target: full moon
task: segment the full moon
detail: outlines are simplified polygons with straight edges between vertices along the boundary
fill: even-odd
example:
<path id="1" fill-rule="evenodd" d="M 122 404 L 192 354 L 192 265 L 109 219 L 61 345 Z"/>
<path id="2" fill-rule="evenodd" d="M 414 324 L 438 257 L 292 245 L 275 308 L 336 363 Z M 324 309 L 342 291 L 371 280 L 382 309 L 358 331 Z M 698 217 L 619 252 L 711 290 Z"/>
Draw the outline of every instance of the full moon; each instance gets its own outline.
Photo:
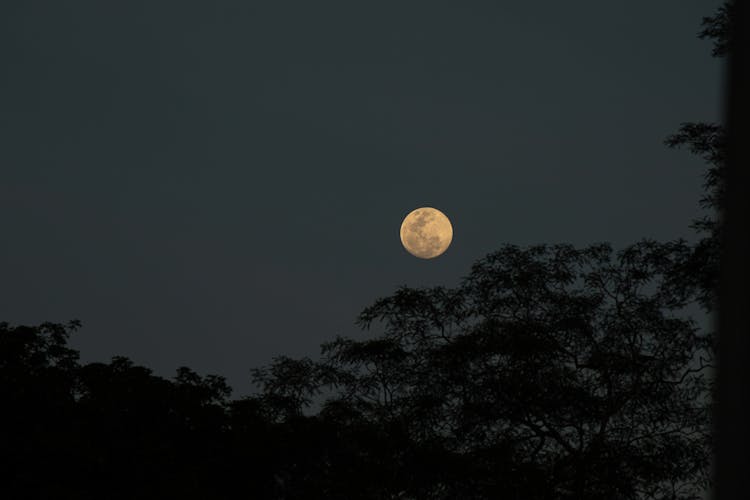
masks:
<path id="1" fill-rule="evenodd" d="M 401 225 L 400 232 L 401 241 L 405 249 L 414 256 L 425 259 L 434 258 L 444 253 L 452 241 L 453 231 L 450 221 L 447 216 L 437 209 L 429 207 L 421 207 L 410 212 L 404 219 Z"/>

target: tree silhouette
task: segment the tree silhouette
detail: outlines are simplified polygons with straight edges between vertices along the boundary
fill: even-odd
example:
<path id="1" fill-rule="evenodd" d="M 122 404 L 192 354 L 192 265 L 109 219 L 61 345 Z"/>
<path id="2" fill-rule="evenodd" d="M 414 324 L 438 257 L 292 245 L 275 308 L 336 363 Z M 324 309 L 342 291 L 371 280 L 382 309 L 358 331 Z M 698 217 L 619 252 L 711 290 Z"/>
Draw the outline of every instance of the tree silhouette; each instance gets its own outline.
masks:
<path id="1" fill-rule="evenodd" d="M 736 11 L 735 0 L 729 0 L 724 2 L 713 16 L 704 17 L 702 22 L 703 28 L 698 36 L 703 39 L 713 39 L 714 45 L 711 55 L 718 56 L 725 56 L 729 53 L 732 36 L 732 20 L 735 16 Z"/>
<path id="2" fill-rule="evenodd" d="M 723 125 L 703 122 L 687 122 L 680 125 L 678 132 L 666 138 L 665 144 L 672 148 L 688 148 L 691 153 L 698 155 L 705 161 L 708 167 L 704 173 L 704 186 L 705 193 L 699 202 L 703 208 L 709 210 L 709 214 L 693 222 L 692 227 L 703 237 L 693 248 L 690 256 L 681 264 L 679 279 L 675 281 L 674 286 L 680 286 L 689 293 L 697 293 L 701 305 L 708 311 L 715 311 L 717 299 L 720 245 L 722 238 L 722 230 L 721 219 L 717 217 L 725 208 L 725 198 L 727 150 L 727 142 L 726 131 Z M 703 29 L 698 37 L 712 39 L 714 43 L 712 54 L 716 57 L 724 57 L 729 53 L 731 37 L 731 16 L 735 11 L 734 0 L 724 2 L 715 15 L 703 18 Z"/>
<path id="3" fill-rule="evenodd" d="M 382 334 L 366 340 L 339 338 L 323 346 L 323 360 L 317 364 L 301 359 L 305 377 L 286 377 L 293 362 L 283 358 L 264 372 L 265 394 L 296 394 L 294 414 L 301 415 L 316 393 L 335 391 L 323 401 L 322 420 L 342 415 L 384 432 L 401 443 L 378 461 L 387 468 L 396 463 L 401 474 L 383 470 L 381 484 L 389 494 L 418 498 L 674 498 L 690 498 L 706 484 L 708 461 L 707 381 L 702 364 L 709 346 L 692 320 L 681 315 L 686 300 L 670 288 L 668 278 L 676 262 L 690 251 L 684 244 L 644 241 L 616 253 L 606 244 L 577 249 L 568 245 L 536 246 L 523 249 L 509 245 L 479 261 L 458 288 L 402 289 L 365 310 L 358 321 L 364 327 L 382 324 Z M 444 465 L 433 460 L 418 466 L 415 456 L 440 458 Z"/>
<path id="4" fill-rule="evenodd" d="M 54 497 L 55 486 L 70 481 L 71 477 L 65 450 L 73 450 L 77 444 L 72 431 L 74 404 L 73 396 L 74 370 L 77 365 L 78 353 L 66 346 L 68 335 L 80 325 L 77 321 L 65 325 L 47 323 L 34 327 L 12 327 L 5 323 L 0 323 L 0 399 L 2 406 L 0 413 L 0 447 L 2 451 L 2 475 L 6 478 L 0 487 L 13 491 L 26 490 L 31 498 Z"/>
<path id="5" fill-rule="evenodd" d="M 149 369 L 134 365 L 128 358 L 116 357 L 109 363 L 78 364 L 78 352 L 67 347 L 67 337 L 81 324 L 72 321 L 68 326 L 47 323 L 34 327 L 13 327 L 0 322 L 0 396 L 3 410 L 0 414 L 0 442 L 3 452 L 3 480 L 0 484 L 0 498 L 162 498 L 166 497 L 199 498 L 222 498 L 222 491 L 229 487 L 223 479 L 231 448 L 227 425 L 226 398 L 230 390 L 222 378 L 214 376 L 201 377 L 186 368 L 180 368 L 172 381 L 153 375 Z"/>

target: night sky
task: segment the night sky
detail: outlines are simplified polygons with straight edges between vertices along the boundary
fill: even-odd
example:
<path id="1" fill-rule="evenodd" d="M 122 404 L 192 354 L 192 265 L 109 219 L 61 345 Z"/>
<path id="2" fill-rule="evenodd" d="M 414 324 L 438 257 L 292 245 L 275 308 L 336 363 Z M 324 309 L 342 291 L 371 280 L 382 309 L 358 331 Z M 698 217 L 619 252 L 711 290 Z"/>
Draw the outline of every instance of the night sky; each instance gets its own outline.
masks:
<path id="1" fill-rule="evenodd" d="M 167 377 L 180 365 L 226 376 L 238 397 L 251 391 L 248 370 L 281 355 L 317 357 L 320 343 L 339 335 L 362 336 L 353 320 L 377 298 L 391 294 L 399 286 L 455 285 L 475 261 L 504 244 L 571 243 L 579 246 L 608 240 L 617 248 L 646 237 L 664 240 L 695 237 L 688 225 L 700 212 L 702 161 L 661 143 L 682 122 L 721 119 L 722 61 L 710 57 L 711 43 L 696 38 L 702 17 L 712 14 L 721 1 L 694 0 L 387 2 L 196 1 L 2 0 L 0 10 L 0 320 L 15 324 L 80 319 L 84 326 L 71 340 L 86 363 L 123 354 Z M 455 235 L 448 251 L 434 260 L 420 260 L 405 252 L 398 238 L 402 217 L 419 206 L 435 206 L 451 218 Z"/>

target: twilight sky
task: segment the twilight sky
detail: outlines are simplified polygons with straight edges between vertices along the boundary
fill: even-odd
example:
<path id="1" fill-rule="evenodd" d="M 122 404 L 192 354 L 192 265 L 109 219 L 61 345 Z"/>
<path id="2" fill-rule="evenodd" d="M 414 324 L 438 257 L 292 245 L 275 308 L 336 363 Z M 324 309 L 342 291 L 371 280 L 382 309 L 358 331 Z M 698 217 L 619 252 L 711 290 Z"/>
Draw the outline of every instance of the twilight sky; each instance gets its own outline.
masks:
<path id="1" fill-rule="evenodd" d="M 511 1 L 203 1 L 2 0 L 0 14 L 0 321 L 31 324 L 80 318 L 84 326 L 71 340 L 85 361 L 104 361 L 123 354 L 167 377 L 180 365 L 226 376 L 238 397 L 251 389 L 247 371 L 281 354 L 316 357 L 320 343 L 339 335 L 364 335 L 352 324 L 358 313 L 378 298 L 401 286 L 455 285 L 476 260 L 504 244 L 612 242 L 617 248 L 645 237 L 663 240 L 694 236 L 687 225 L 699 213 L 702 163 L 687 153 L 667 149 L 661 142 L 683 122 L 721 119 L 722 61 L 710 58 L 711 42 L 696 39 L 702 17 L 712 14 L 721 0 Z M 398 241 L 401 219 L 413 209 L 427 205 L 443 210 L 453 223 L 454 241 L 443 257 L 425 261 L 409 255 Z"/>

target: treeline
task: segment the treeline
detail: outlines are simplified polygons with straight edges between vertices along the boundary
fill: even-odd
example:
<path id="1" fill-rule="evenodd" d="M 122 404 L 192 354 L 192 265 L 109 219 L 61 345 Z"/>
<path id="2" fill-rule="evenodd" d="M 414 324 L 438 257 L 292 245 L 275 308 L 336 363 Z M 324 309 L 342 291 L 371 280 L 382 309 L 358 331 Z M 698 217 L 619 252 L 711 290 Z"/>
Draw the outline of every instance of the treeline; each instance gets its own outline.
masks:
<path id="1" fill-rule="evenodd" d="M 124 359 L 81 365 L 65 341 L 78 324 L 13 327 L 0 323 L 0 421 L 10 498 L 234 498 L 237 490 L 255 498 L 690 498 L 708 484 L 710 380 L 706 373 L 713 353 L 711 338 L 680 312 L 699 294 L 684 278 L 695 249 L 682 242 L 660 243 L 644 241 L 615 254 L 606 244 L 577 249 L 567 245 L 504 248 L 479 261 L 459 288 L 402 289 L 362 312 L 361 325 L 382 324 L 382 332 L 367 340 L 339 338 L 323 346 L 321 360 L 281 358 L 252 374 L 263 391 L 244 399 L 228 400 L 229 388 L 221 376 L 202 377 L 185 367 L 170 381 Z"/>

